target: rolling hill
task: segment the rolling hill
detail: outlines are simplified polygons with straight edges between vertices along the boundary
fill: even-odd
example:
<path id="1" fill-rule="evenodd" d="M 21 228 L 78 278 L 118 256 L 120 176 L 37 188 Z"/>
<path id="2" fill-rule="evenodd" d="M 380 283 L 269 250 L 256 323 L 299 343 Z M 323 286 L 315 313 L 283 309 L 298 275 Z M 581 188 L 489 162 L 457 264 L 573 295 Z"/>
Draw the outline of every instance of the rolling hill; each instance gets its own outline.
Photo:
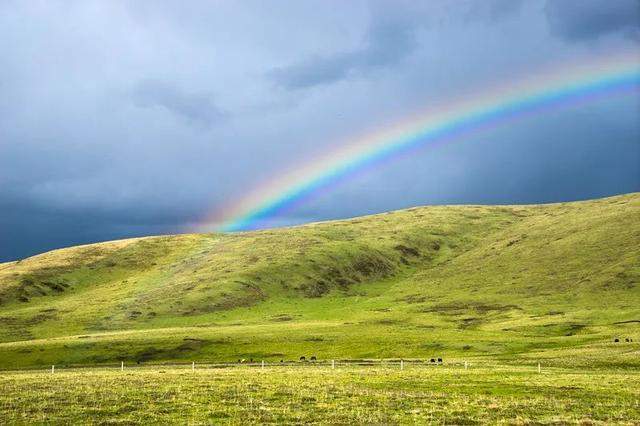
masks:
<path id="1" fill-rule="evenodd" d="M 0 369 L 24 368 L 52 364 L 63 365 L 204 360 L 209 361 L 234 361 L 241 358 L 274 361 L 315 355 L 319 358 L 403 358 L 487 359 L 518 363 L 542 360 L 549 365 L 640 367 L 640 194 L 636 193 L 591 201 L 529 206 L 449 206 L 421 207 L 364 217 L 281 229 L 225 234 L 194 234 L 139 238 L 60 249 L 19 261 L 0 264 Z"/>

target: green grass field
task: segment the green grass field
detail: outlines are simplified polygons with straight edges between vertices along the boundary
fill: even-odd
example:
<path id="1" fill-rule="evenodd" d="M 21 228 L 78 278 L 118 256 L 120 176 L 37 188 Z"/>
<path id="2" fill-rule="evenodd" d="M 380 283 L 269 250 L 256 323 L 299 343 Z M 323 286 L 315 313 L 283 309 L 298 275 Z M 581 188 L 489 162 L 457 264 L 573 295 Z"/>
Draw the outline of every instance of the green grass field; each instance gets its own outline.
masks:
<path id="1" fill-rule="evenodd" d="M 525 206 L 456 206 L 422 207 L 360 218 L 281 229 L 231 234 L 197 234 L 141 238 L 64 249 L 0 265 L 0 371 L 2 408 L 12 422 L 37 420 L 43 409 L 50 419 L 79 419 L 93 412 L 74 409 L 72 402 L 90 398 L 108 400 L 100 415 L 132 420 L 145 415 L 144 404 L 160 423 L 183 411 L 203 423 L 219 414 L 228 419 L 321 421 L 323 416 L 334 422 L 396 422 L 433 420 L 460 423 L 462 418 L 483 422 L 506 418 L 516 422 L 591 419 L 605 421 L 638 421 L 637 371 L 640 366 L 640 193 L 584 202 Z M 505 371 L 474 370 L 469 383 L 451 366 L 439 370 L 394 372 L 376 369 L 330 372 L 319 369 L 273 371 L 265 375 L 247 368 L 201 372 L 196 377 L 172 368 L 161 374 L 149 366 L 160 363 L 199 363 L 296 360 L 301 356 L 334 359 L 428 359 L 441 356 L 448 365 L 466 360 L 478 365 L 495 365 Z M 66 367 L 117 366 L 121 362 L 142 367 L 123 376 L 107 370 L 64 372 Z M 209 378 L 222 386 L 209 403 L 203 406 Z M 307 404 L 295 387 L 301 384 L 321 396 Z M 169 401 L 155 391 L 164 389 L 192 400 Z M 292 404 L 278 406 L 279 390 L 294 398 Z M 54 363 L 61 373 L 54 378 L 40 373 Z M 555 375 L 530 373 L 538 362 Z M 235 394 L 241 404 L 216 406 Z M 270 399 L 262 399 L 260 389 L 276 389 Z M 78 392 L 66 385 L 87 379 Z M 550 404 L 541 402 L 542 395 L 552 395 Z M 131 406 L 131 416 L 116 412 Z M 129 381 L 145 385 L 129 390 Z M 57 408 L 46 404 L 69 400 Z M 237 396 L 243 386 L 250 390 L 243 396 Z M 375 408 L 364 410 L 368 400 Z M 39 393 L 51 396 L 38 401 Z M 353 395 L 346 400 L 335 396 Z"/>
<path id="2" fill-rule="evenodd" d="M 158 423 L 204 424 L 209 423 L 294 423 L 385 424 L 402 423 L 481 424 L 502 422 L 515 423 L 637 423 L 640 419 L 640 372 L 605 370 L 587 373 L 564 369 L 544 369 L 540 375 L 534 368 L 483 365 L 472 365 L 468 371 L 459 366 L 408 366 L 401 372 L 397 365 L 384 367 L 303 367 L 231 368 L 223 369 L 159 368 L 76 370 L 55 373 L 19 372 L 0 374 L 0 411 L 7 423 Z"/>

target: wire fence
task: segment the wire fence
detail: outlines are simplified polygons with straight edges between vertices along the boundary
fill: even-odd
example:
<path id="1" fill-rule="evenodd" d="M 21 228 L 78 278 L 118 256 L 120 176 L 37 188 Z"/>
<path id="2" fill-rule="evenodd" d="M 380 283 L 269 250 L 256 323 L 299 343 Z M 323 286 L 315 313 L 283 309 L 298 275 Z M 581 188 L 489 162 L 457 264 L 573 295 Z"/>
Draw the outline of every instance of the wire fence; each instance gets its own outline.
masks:
<path id="1" fill-rule="evenodd" d="M 157 368 L 167 368 L 199 370 L 248 368 L 252 369 L 309 368 L 326 368 L 333 369 L 353 367 L 359 367 L 363 368 L 370 367 L 386 368 L 404 370 L 405 368 L 426 367 L 457 367 L 467 369 L 471 367 L 471 362 L 458 360 L 446 362 L 442 358 L 410 359 L 395 358 L 391 359 L 364 359 L 298 360 L 282 360 L 278 361 L 268 360 L 244 360 L 221 362 L 203 360 L 195 361 L 148 362 L 131 362 L 121 361 L 117 363 L 110 363 L 90 365 L 84 364 L 68 364 L 22 368 L 18 366 L 0 370 L 5 372 L 14 371 L 47 371 L 53 374 L 62 370 L 83 370 L 87 369 L 104 370 L 145 370 Z M 540 364 L 537 365 L 538 371 L 540 373 Z"/>

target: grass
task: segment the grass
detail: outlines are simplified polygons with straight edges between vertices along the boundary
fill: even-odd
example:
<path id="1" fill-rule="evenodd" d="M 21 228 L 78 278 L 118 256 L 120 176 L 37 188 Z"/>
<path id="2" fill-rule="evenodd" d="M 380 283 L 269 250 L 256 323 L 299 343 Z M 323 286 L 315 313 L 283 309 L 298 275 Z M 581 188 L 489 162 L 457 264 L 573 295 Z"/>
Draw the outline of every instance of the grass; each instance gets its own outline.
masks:
<path id="1" fill-rule="evenodd" d="M 195 234 L 141 238 L 64 249 L 0 265 L 0 371 L 0 410 L 12 423 L 38 421 L 82 421 L 95 414 L 96 418 L 159 422 L 181 421 L 180 412 L 194 422 L 227 421 L 348 422 L 493 422 L 503 418 L 513 422 L 581 421 L 637 422 L 640 354 L 640 193 L 583 202 L 525 206 L 458 206 L 422 207 L 366 217 L 281 229 L 231 234 Z M 196 376 L 179 369 L 145 370 L 144 365 L 195 361 L 199 363 L 296 360 L 301 356 L 329 359 L 427 359 L 440 356 L 449 364 L 466 360 L 496 368 L 465 373 L 449 368 L 401 372 L 375 368 L 325 372 L 322 368 L 272 371 L 268 374 L 246 368 L 197 372 Z M 121 361 L 141 367 L 124 375 L 108 370 L 64 370 L 71 367 L 119 365 Z M 51 376 L 36 372 L 54 364 L 65 372 Z M 551 374 L 535 375 L 530 369 L 540 361 Z"/>
<path id="2" fill-rule="evenodd" d="M 401 372 L 396 364 L 385 367 L 369 367 L 339 366 L 335 369 L 313 366 L 252 368 L 244 367 L 217 369 L 198 367 L 194 373 L 190 368 L 165 367 L 153 368 L 76 370 L 56 372 L 6 372 L 0 374 L 0 410 L 6 423 L 141 423 L 150 424 L 186 423 L 193 424 L 226 423 L 302 423 L 377 424 L 404 423 L 481 424 L 501 422 L 516 423 L 637 423 L 640 419 L 640 372 L 607 370 L 595 372 L 579 372 L 562 368 L 545 369 L 539 375 L 533 367 L 506 367 L 478 364 L 465 371 L 461 366 L 408 366 Z"/>
<path id="3" fill-rule="evenodd" d="M 594 201 L 534 206 L 471 206 L 425 207 L 360 218 L 282 229 L 234 234 L 198 234 L 142 238 L 63 249 L 0 266 L 0 369 L 28 368 L 46 365 L 93 365 L 120 361 L 143 362 L 192 360 L 207 361 L 231 361 L 243 358 L 275 360 L 314 355 L 325 358 L 376 358 L 403 357 L 488 358 L 505 362 L 541 359 L 552 365 L 607 366 L 639 367 L 637 326 L 640 319 L 640 194 L 631 194 Z"/>

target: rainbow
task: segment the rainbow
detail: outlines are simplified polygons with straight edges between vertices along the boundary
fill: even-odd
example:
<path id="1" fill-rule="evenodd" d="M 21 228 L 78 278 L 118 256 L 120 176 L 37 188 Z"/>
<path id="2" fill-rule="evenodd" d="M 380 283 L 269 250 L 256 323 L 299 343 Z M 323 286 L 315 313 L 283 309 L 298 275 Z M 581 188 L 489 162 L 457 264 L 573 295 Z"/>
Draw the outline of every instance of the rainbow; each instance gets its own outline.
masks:
<path id="1" fill-rule="evenodd" d="M 461 139 L 476 132 L 512 121 L 519 118 L 542 113 L 558 107 L 577 105 L 617 94 L 637 94 L 640 87 L 640 59 L 635 51 L 580 64 L 554 68 L 547 72 L 537 72 L 528 78 L 489 90 L 483 93 L 425 111 L 391 128 L 342 144 L 341 148 L 309 163 L 305 166 L 283 174 L 250 192 L 244 197 L 207 217 L 204 223 L 226 232 L 261 228 L 266 221 L 293 209 L 307 200 L 353 176 L 419 148 Z"/>

